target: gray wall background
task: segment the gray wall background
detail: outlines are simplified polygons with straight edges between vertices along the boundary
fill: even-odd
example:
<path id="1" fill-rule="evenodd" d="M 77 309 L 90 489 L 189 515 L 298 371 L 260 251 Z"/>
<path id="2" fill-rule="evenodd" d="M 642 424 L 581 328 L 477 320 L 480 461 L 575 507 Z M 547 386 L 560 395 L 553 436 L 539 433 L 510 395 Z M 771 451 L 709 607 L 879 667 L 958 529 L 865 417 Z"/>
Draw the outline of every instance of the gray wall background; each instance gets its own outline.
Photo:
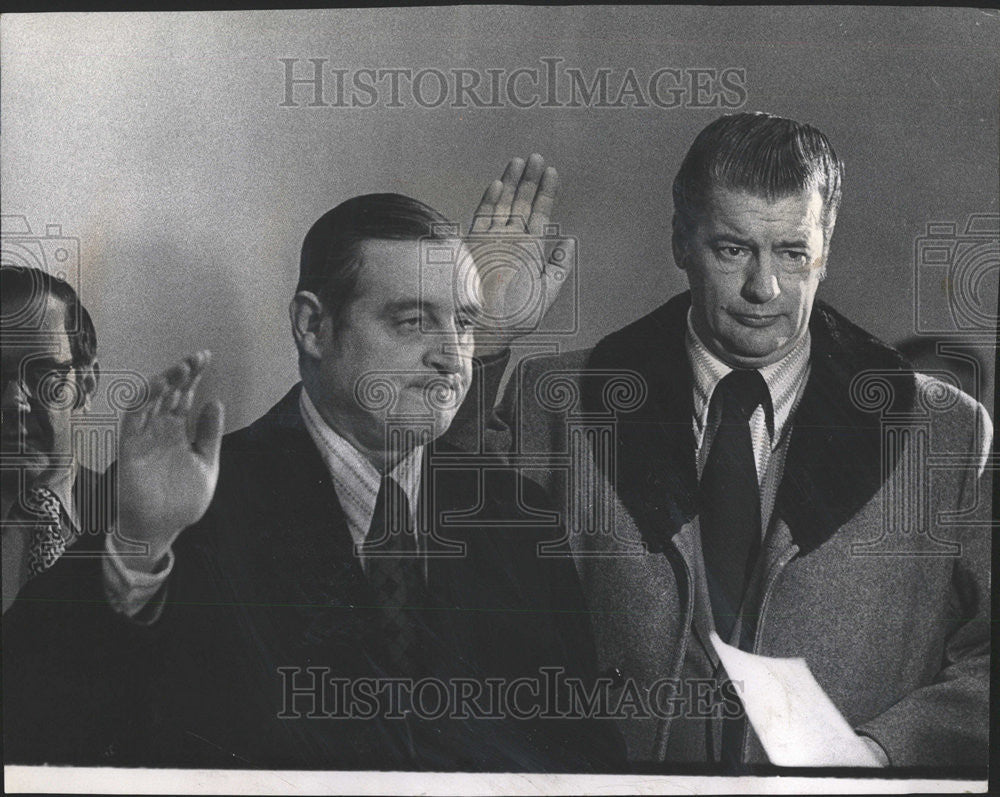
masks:
<path id="1" fill-rule="evenodd" d="M 339 108 L 282 108 L 285 58 L 327 58 L 329 68 L 541 69 L 540 57 L 556 57 L 592 78 L 598 68 L 611 68 L 615 87 L 628 67 L 647 77 L 660 67 L 745 68 L 748 110 L 765 110 L 813 122 L 829 135 L 847 166 L 845 195 L 822 296 L 872 332 L 893 343 L 913 333 L 915 242 L 930 221 L 952 221 L 963 227 L 969 213 L 998 213 L 1000 22 L 996 11 L 916 8 L 590 8 L 471 7 L 350 11 L 6 15 L 0 24 L 2 212 L 25 216 L 36 234 L 52 223 L 80 241 L 83 298 L 96 319 L 104 367 L 154 372 L 196 348 L 211 348 L 217 356 L 203 393 L 225 400 L 231 430 L 264 412 L 297 377 L 286 307 L 294 287 L 300 241 L 313 220 L 348 196 L 377 190 L 407 192 L 466 225 L 483 189 L 511 156 L 539 151 L 558 168 L 563 182 L 555 220 L 579 241 L 579 331 L 559 345 L 581 347 L 649 311 L 686 286 L 670 255 L 670 182 L 691 139 L 721 109 L 597 108 L 392 108 Z M 998 275 L 993 270 L 980 283 L 982 303 L 995 311 Z M 556 321 L 572 317 L 572 301 L 562 295 L 556 308 Z M 947 304 L 943 286 L 923 302 Z"/>

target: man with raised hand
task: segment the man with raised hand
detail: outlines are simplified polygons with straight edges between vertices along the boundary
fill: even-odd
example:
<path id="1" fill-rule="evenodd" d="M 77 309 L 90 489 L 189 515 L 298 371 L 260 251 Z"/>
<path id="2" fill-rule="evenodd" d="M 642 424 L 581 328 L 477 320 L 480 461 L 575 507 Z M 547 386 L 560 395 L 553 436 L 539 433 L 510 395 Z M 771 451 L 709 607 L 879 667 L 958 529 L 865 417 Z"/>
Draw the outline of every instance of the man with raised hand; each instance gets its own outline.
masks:
<path id="1" fill-rule="evenodd" d="M 472 381 L 473 330 L 481 308 L 474 261 L 445 218 L 425 204 L 397 194 L 371 194 L 350 199 L 322 216 L 305 237 L 290 317 L 302 381 L 257 422 L 221 440 L 221 408 L 211 403 L 199 415 L 193 444 L 186 433 L 194 392 L 206 360 L 201 354 L 169 371 L 154 390 L 153 400 L 122 425 L 120 537 L 148 545 L 144 555 L 129 556 L 114 547 L 106 568 L 109 597 L 120 612 L 155 626 L 162 648 L 148 763 L 188 766 L 534 770 L 605 768 L 618 754 L 614 736 L 578 719 L 541 719 L 543 666 L 586 680 L 594 653 L 571 559 L 538 556 L 538 543 L 562 534 L 524 507 L 545 507 L 542 492 L 491 457 L 469 461 L 436 440 L 447 430 Z M 541 195 L 540 216 L 556 179 L 535 157 L 515 193 Z"/>
<path id="2" fill-rule="evenodd" d="M 810 125 L 766 114 L 744 113 L 717 118 L 697 136 L 673 181 L 673 254 L 691 289 L 587 350 L 522 360 L 495 415 L 480 419 L 500 378 L 487 374 L 478 407 L 464 408 L 449 437 L 472 449 L 485 442 L 527 462 L 569 524 L 568 532 L 595 630 L 600 671 L 616 682 L 611 701 L 643 702 L 617 721 L 636 765 L 694 764 L 729 773 L 769 761 L 760 740 L 743 719 L 711 634 L 747 653 L 803 659 L 840 714 L 848 729 L 804 764 L 971 768 L 986 766 L 988 746 L 990 495 L 987 459 L 993 428 L 984 408 L 949 382 L 916 372 L 899 354 L 815 298 L 827 264 L 841 193 L 842 165 L 825 135 Z M 597 433 L 578 446 L 579 419 L 611 417 L 616 421 L 611 446 Z M 483 215 L 503 215 L 513 188 L 510 180 L 487 196 Z M 628 401 L 605 388 L 617 377 L 632 385 Z M 930 470 L 927 454 L 946 453 L 955 465 Z M 903 419 L 913 420 L 913 430 L 886 431 Z M 566 474 L 563 461 L 572 454 L 576 473 Z"/>

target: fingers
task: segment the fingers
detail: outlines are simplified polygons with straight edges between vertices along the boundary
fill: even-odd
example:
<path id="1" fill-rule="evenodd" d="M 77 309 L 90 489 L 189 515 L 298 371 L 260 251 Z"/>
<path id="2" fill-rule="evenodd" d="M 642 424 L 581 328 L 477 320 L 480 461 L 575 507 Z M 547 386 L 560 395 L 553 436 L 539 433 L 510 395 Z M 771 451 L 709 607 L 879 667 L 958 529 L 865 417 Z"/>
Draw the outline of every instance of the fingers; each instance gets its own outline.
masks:
<path id="1" fill-rule="evenodd" d="M 544 159 L 539 154 L 532 154 L 528 159 L 516 188 L 510 212 L 509 223 L 523 231 L 527 229 L 527 225 L 545 168 Z"/>
<path id="2" fill-rule="evenodd" d="M 211 351 L 203 350 L 187 358 L 189 371 L 186 382 L 178 388 L 179 398 L 174 411 L 179 414 L 186 415 L 191 410 L 195 393 L 207 366 L 211 360 Z"/>
<path id="3" fill-rule="evenodd" d="M 158 405 L 152 415 L 175 412 L 179 403 L 181 392 L 188 383 L 191 377 L 191 365 L 197 355 L 190 355 L 167 369 L 161 374 L 164 384 Z"/>
<path id="4" fill-rule="evenodd" d="M 207 350 L 202 350 L 185 358 L 167 370 L 164 374 L 166 386 L 160 408 L 161 411 L 179 416 L 184 416 L 191 406 L 195 389 L 211 356 Z"/>
<path id="5" fill-rule="evenodd" d="M 523 232 L 527 231 L 535 236 L 542 234 L 550 218 L 557 190 L 558 176 L 554 168 L 545 166 L 544 157 L 534 152 L 527 160 L 515 157 L 509 161 L 501 179 L 491 182 L 482 197 L 473 219 L 472 232 L 500 231 Z"/>
<path id="6" fill-rule="evenodd" d="M 224 422 L 224 406 L 218 400 L 212 400 L 205 405 L 200 414 L 197 422 L 193 447 L 200 454 L 211 463 L 215 464 L 218 460 Z"/>
<path id="7" fill-rule="evenodd" d="M 151 420 L 161 414 L 163 404 L 169 393 L 170 385 L 166 371 L 155 377 L 150 383 L 149 394 L 144 404 L 136 413 L 135 431 L 140 432 L 147 428 Z"/>
<path id="8" fill-rule="evenodd" d="M 544 312 L 547 312 L 552 305 L 565 284 L 576 263 L 576 239 L 571 237 L 562 237 L 555 240 L 555 244 L 549 253 L 544 266 L 542 277 L 544 284 Z"/>
<path id="9" fill-rule="evenodd" d="M 545 167 L 539 180 L 538 187 L 533 199 L 527 226 L 528 232 L 534 236 L 542 236 L 545 226 L 549 224 L 558 186 L 558 175 L 554 167 Z"/>
<path id="10" fill-rule="evenodd" d="M 147 393 L 144 400 L 136 408 L 124 413 L 121 426 L 122 433 L 126 436 L 134 436 L 140 434 L 145 428 L 153 408 L 158 402 L 164 386 L 162 379 L 157 377 L 147 383 Z"/>
<path id="11" fill-rule="evenodd" d="M 515 157 L 508 164 L 502 177 L 502 186 L 501 195 L 496 204 L 494 216 L 494 225 L 509 223 L 511 210 L 517 188 L 525 167 L 525 160 Z"/>
<path id="12" fill-rule="evenodd" d="M 143 406 L 135 410 L 125 412 L 122 418 L 121 427 L 121 432 L 124 437 L 132 437 L 140 433 L 145 426 L 146 414 L 145 403 Z"/>
<path id="13" fill-rule="evenodd" d="M 143 432 L 154 419 L 158 419 L 168 415 L 183 418 L 190 412 L 196 390 L 206 367 L 211 360 L 211 351 L 202 350 L 185 358 L 171 366 L 151 380 L 147 399 L 141 407 L 124 415 L 122 426 L 123 433 L 134 435 Z"/>
<path id="14" fill-rule="evenodd" d="M 551 239 L 551 245 L 547 247 L 548 251 L 544 269 L 546 275 L 560 281 L 564 279 L 573 269 L 576 263 L 576 238 L 568 236 Z"/>
<path id="15" fill-rule="evenodd" d="M 500 198 L 503 188 L 502 180 L 497 179 L 489 184 L 474 214 L 471 232 L 476 233 L 488 230 L 496 214 L 496 205 Z"/>

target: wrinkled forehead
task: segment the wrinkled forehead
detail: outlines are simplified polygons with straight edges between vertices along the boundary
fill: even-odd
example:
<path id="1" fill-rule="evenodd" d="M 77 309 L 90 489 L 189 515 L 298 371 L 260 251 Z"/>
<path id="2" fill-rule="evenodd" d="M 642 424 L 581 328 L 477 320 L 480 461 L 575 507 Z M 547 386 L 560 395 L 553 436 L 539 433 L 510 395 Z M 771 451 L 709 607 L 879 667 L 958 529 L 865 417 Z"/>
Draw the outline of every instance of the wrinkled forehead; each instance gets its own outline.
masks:
<path id="1" fill-rule="evenodd" d="M 45 297 L 14 297 L 8 301 L 8 297 L 4 297 L 2 336 L 0 347 L 5 365 L 31 357 L 48 356 L 61 362 L 73 358 L 66 326 L 67 307 L 62 300 L 50 295 Z"/>
<path id="2" fill-rule="evenodd" d="M 818 189 L 811 187 L 774 197 L 744 189 L 713 186 L 705 195 L 703 204 L 696 212 L 696 222 L 701 225 L 715 227 L 740 226 L 741 222 L 751 223 L 756 222 L 798 229 L 803 233 L 821 230 L 824 220 L 824 200 Z"/>
<path id="3" fill-rule="evenodd" d="M 468 249 L 460 239 L 424 239 L 419 241 L 403 240 L 368 240 L 362 243 L 361 256 L 362 263 L 357 292 L 358 298 L 364 297 L 371 301 L 388 303 L 415 302 L 437 306 L 478 306 L 481 302 L 481 286 L 476 265 Z"/>

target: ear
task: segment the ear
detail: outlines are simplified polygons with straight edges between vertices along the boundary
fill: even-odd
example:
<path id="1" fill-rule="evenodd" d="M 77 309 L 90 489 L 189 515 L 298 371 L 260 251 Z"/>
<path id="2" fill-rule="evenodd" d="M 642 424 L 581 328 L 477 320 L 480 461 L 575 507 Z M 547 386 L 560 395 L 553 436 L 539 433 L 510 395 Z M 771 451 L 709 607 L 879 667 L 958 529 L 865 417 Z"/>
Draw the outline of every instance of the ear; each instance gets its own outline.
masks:
<path id="1" fill-rule="evenodd" d="M 825 244 L 821 257 L 821 262 L 819 266 L 818 277 L 818 282 L 823 282 L 827 275 L 827 261 L 829 250 L 829 246 Z"/>
<path id="2" fill-rule="evenodd" d="M 301 355 L 319 359 L 322 353 L 321 339 L 323 322 L 327 317 L 323 310 L 322 303 L 314 293 L 307 291 L 299 291 L 293 297 L 289 306 L 289 313 L 294 340 Z"/>
<path id="3" fill-rule="evenodd" d="M 683 223 L 675 211 L 672 220 L 672 250 L 674 261 L 678 268 L 682 270 L 686 270 L 686 250 L 684 232 L 681 227 Z"/>
<path id="4" fill-rule="evenodd" d="M 100 368 L 99 363 L 96 359 L 93 363 L 87 366 L 77 368 L 77 380 L 78 396 L 74 410 L 89 410 L 92 398 L 96 391 L 100 377 Z"/>

